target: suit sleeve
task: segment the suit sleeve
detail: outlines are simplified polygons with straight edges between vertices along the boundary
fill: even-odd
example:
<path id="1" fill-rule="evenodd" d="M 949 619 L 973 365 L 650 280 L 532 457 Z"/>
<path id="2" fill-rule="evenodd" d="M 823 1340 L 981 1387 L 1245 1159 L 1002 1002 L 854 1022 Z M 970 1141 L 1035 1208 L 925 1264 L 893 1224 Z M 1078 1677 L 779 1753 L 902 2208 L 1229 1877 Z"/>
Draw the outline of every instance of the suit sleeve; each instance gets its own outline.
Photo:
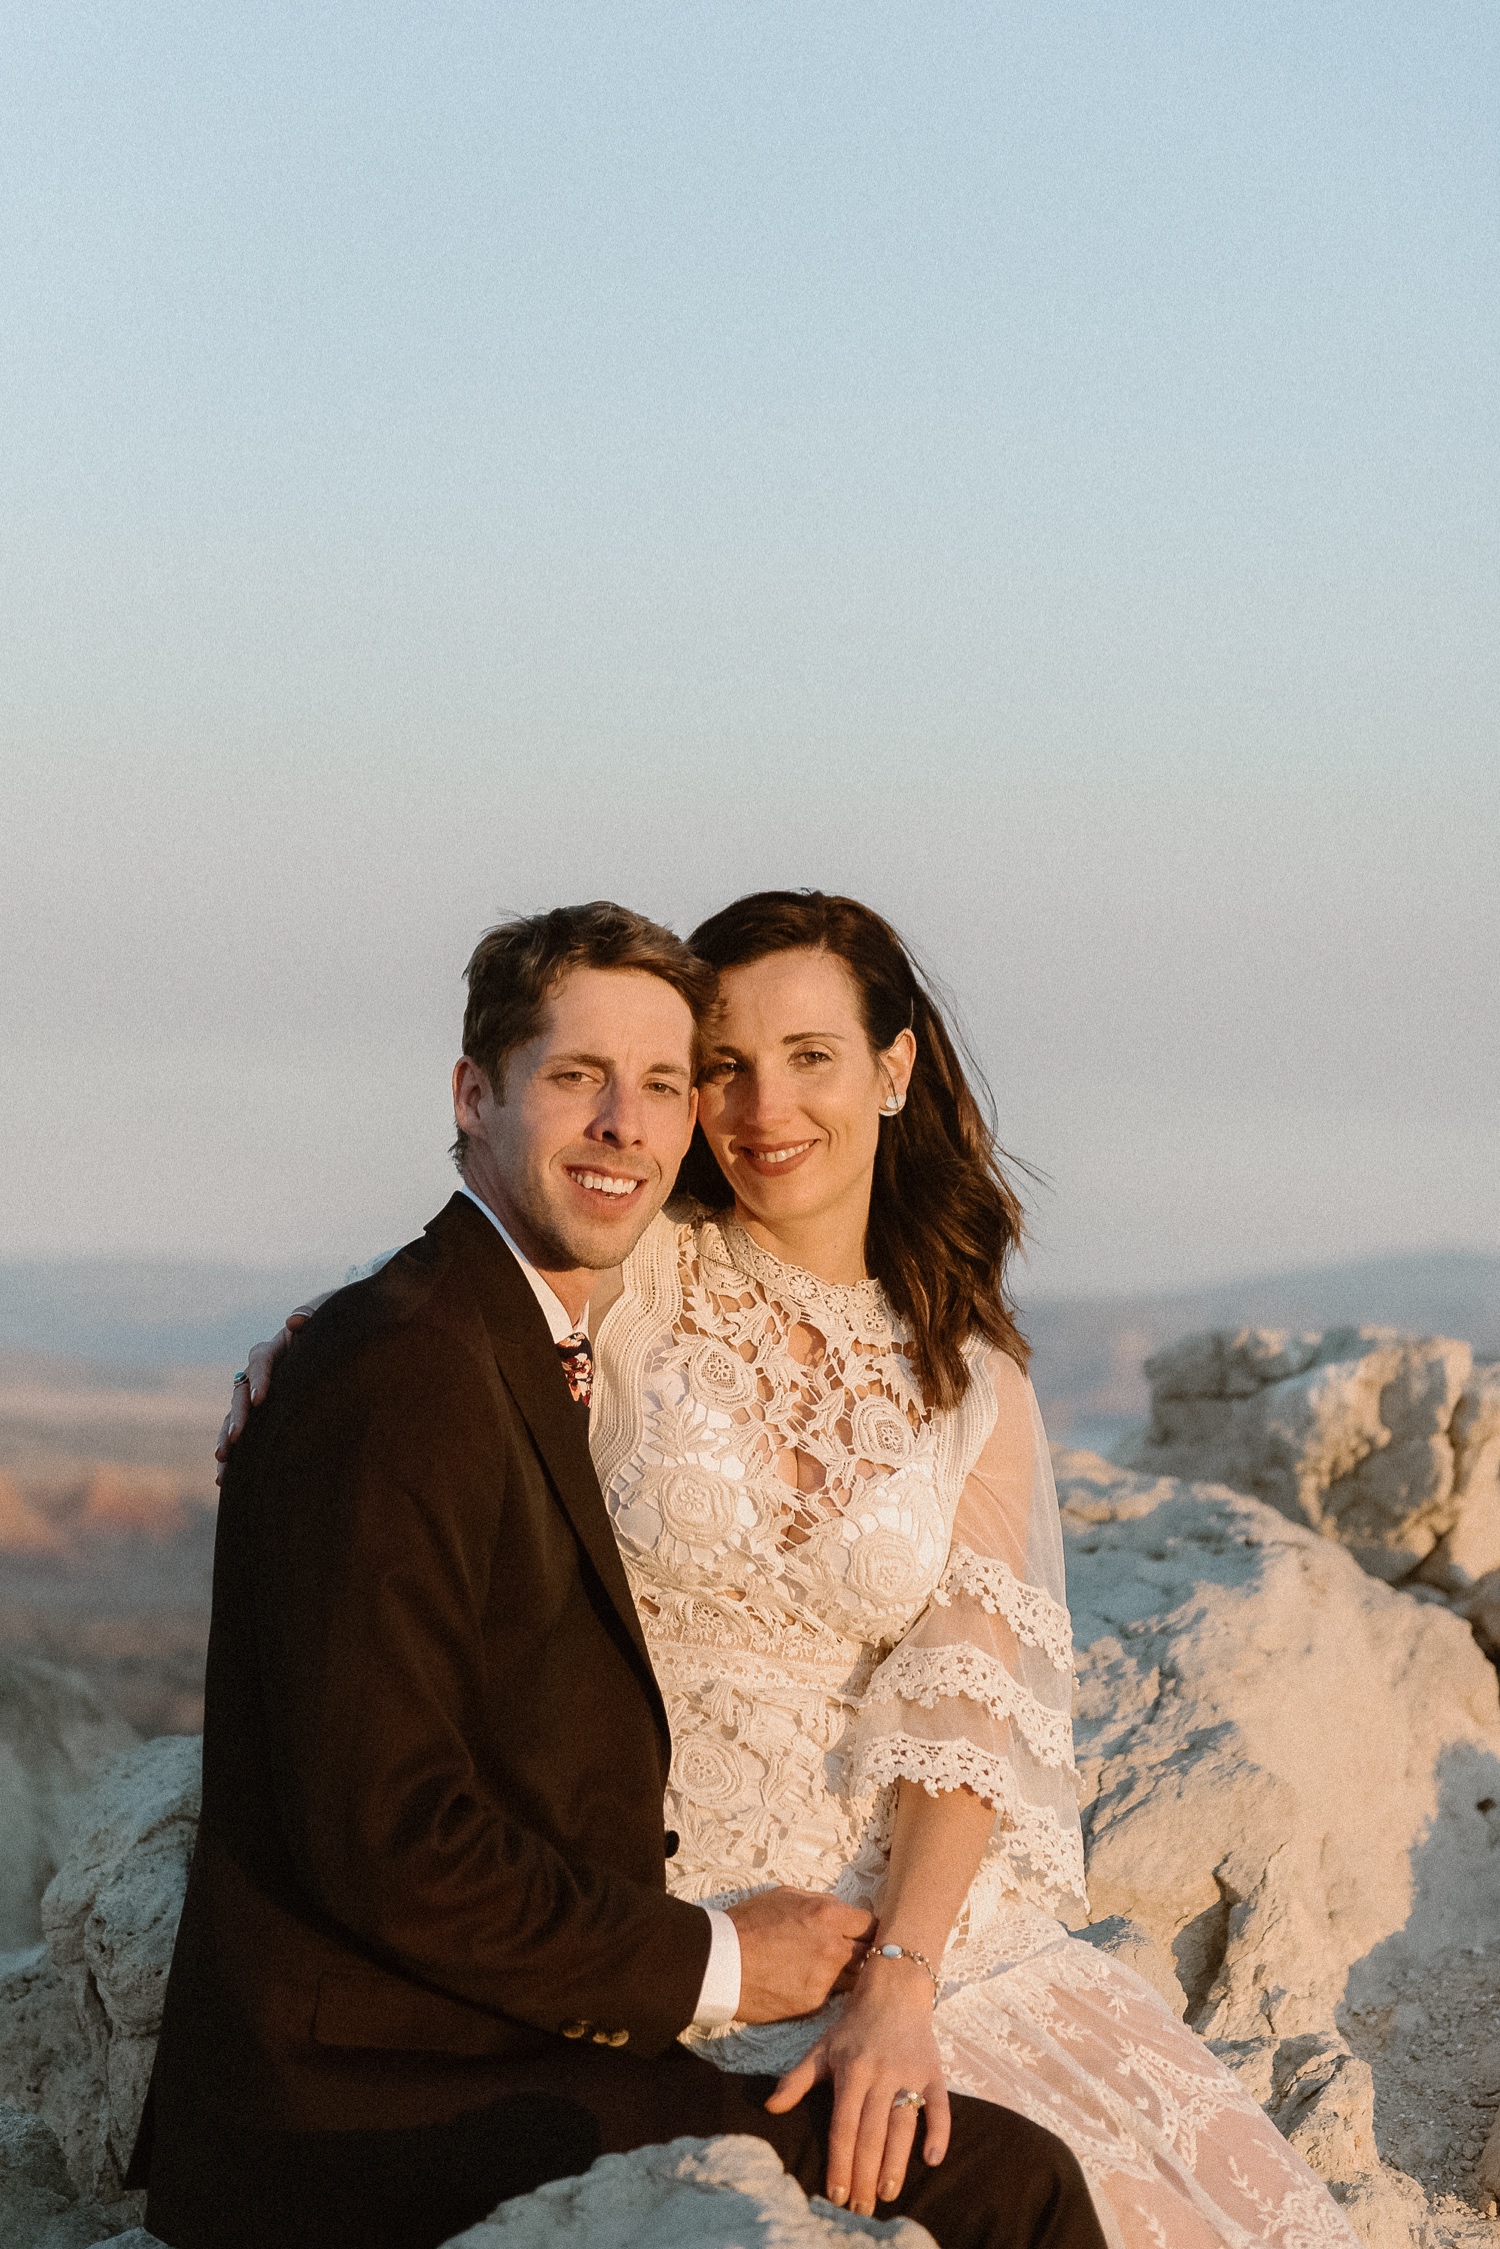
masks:
<path id="1" fill-rule="evenodd" d="M 711 1927 L 703 1910 L 602 1866 L 571 1862 L 483 1777 L 469 1746 L 494 1716 L 485 1676 L 484 1614 L 502 1537 L 509 1452 L 475 1398 L 480 1388 L 446 1337 L 413 1340 L 407 1330 L 399 1347 L 366 1344 L 273 1438 L 257 1481 L 257 1628 L 263 1702 L 286 1842 L 300 1879 L 321 1910 L 379 1961 L 434 1989 L 549 2033 L 583 2022 L 647 2057 L 662 2050 L 692 2020 L 709 1952 Z"/>

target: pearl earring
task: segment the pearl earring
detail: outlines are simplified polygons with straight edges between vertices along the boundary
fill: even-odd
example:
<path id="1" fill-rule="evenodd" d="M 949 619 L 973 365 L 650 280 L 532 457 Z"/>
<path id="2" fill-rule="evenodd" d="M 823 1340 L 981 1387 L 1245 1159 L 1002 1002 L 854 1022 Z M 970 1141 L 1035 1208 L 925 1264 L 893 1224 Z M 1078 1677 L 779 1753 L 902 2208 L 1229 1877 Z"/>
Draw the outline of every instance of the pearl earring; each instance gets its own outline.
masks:
<path id="1" fill-rule="evenodd" d="M 885 1117 L 892 1117 L 900 1113 L 904 1107 L 906 1098 L 905 1093 L 894 1094 L 889 1101 L 881 1104 L 878 1113 Z"/>

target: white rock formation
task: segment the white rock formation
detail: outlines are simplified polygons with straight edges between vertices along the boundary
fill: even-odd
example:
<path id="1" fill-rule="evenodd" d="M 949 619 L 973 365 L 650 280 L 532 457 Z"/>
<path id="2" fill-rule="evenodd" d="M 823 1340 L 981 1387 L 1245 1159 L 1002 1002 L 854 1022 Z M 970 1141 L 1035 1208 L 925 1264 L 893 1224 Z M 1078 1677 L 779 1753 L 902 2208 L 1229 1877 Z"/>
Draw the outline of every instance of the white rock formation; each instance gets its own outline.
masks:
<path id="1" fill-rule="evenodd" d="M 169 1736 L 138 1746 L 111 1765 L 87 1800 L 62 1867 L 43 1897 L 42 1912 L 48 1950 L 70 1998 L 87 2050 L 88 2091 L 81 2104 L 71 2087 L 56 2083 L 46 2096 L 43 2114 L 68 2126 L 70 2160 L 81 2185 L 106 2198 L 118 2195 L 142 2114 L 200 1804 L 200 1744 L 196 1738 Z M 86 2139 L 79 2131 L 80 2108 L 90 2125 Z M 66 2102 L 66 2118 L 57 2120 L 54 2112 Z"/>
<path id="2" fill-rule="evenodd" d="M 40 2119 L 11 2106 L 0 2106 L 0 2249 L 85 2249 L 119 2232 L 106 2211 L 77 2195 L 56 2138 Z"/>
<path id="3" fill-rule="evenodd" d="M 1500 1801 L 1500 1701 L 1495 1674 L 1463 1624 L 1437 1603 L 1392 1590 L 1365 1573 L 1341 1546 L 1238 1491 L 1132 1474 L 1090 1455 L 1061 1455 L 1059 1473 L 1079 1671 L 1077 1719 L 1092 1915 L 1135 1923 L 1173 1964 L 1192 2022 L 1209 2038 L 1343 2199 L 1369 2243 L 1406 2242 L 1420 2219 L 1432 2240 L 1460 2240 L 1483 2222 L 1452 2199 L 1475 2184 L 1468 2146 L 1477 2099 L 1500 2093 L 1500 2076 L 1453 2059 L 1430 2098 L 1463 2120 L 1441 2144 L 1423 2143 L 1422 2182 L 1439 2196 L 1424 2218 L 1423 2191 L 1376 2156 L 1392 1991 L 1472 1969 L 1475 1944 L 1500 1939 L 1500 1858 L 1492 1815 Z"/>
<path id="4" fill-rule="evenodd" d="M 711 2139 L 681 2138 L 665 2145 L 601 2157 L 583 2177 L 552 2182 L 532 2195 L 505 2203 L 489 2218 L 455 2238 L 447 2249 L 829 2249 L 854 2237 L 886 2242 L 898 2249 L 934 2249 L 931 2233 L 910 2219 L 875 2220 L 839 2210 L 819 2196 L 809 2201 L 766 2142 L 735 2134 Z"/>
<path id="5" fill-rule="evenodd" d="M 0 1964 L 0 2101 L 46 2122 L 61 2144 L 71 2174 L 80 2182 L 92 2180 L 90 2153 L 96 2134 L 97 2097 L 88 2049 L 65 1983 L 44 1946 Z"/>
<path id="6" fill-rule="evenodd" d="M 1138 1469 L 1231 1484 L 1348 1546 L 1370 1573 L 1394 1583 L 1417 1572 L 1445 1593 L 1461 1593 L 1500 1564 L 1500 1366 L 1475 1367 L 1469 1344 L 1445 1338 L 1412 1338 L 1388 1329 L 1360 1327 L 1299 1336 L 1263 1329 L 1218 1330 L 1185 1338 L 1145 1362 L 1153 1393 L 1149 1428 L 1120 1449 L 1121 1460 Z"/>
<path id="7" fill-rule="evenodd" d="M 1476 2208 L 1476 2163 L 1500 2097 L 1500 1704 L 1495 1675 L 1465 1625 L 1425 1588 L 1399 1592 L 1365 1571 L 1340 1541 L 1238 1490 L 1130 1473 L 1090 1455 L 1063 1455 L 1058 1464 L 1079 1664 L 1078 1733 L 1094 1922 L 1085 1934 L 1135 1966 L 1206 2034 L 1341 2198 L 1371 2249 L 1453 2249 L 1492 2238 Z M 169 1738 L 129 1751 L 98 1782 L 43 1910 L 49 1949 L 15 1961 L 0 1983 L 0 2095 L 47 2119 L 64 2145 L 76 2186 L 108 2207 L 135 2133 L 197 1812 L 197 1744 Z M 506 2208 L 463 2238 L 469 2249 L 639 2241 L 727 2242 L 710 2209 L 739 2210 L 734 2239 L 816 2240 L 870 2225 L 804 2202 L 761 2143 L 728 2141 L 618 2159 Z M 1430 1416 L 1455 1389 L 1459 1362 L 1440 1354 L 1388 1362 L 1374 1398 L 1389 1434 L 1421 1416 L 1383 1398 L 1395 1383 Z M 1446 1440 L 1471 1479 L 1495 1441 L 1488 1378 L 1458 1384 Z M 1335 1427 L 1314 1394 L 1308 1425 Z"/>
<path id="8" fill-rule="evenodd" d="M 82 1796 L 101 1766 L 137 1738 L 131 1728 L 109 1711 L 80 1676 L 39 1660 L 10 1655 L 0 1661 L 0 1955 L 36 1944 L 42 1933 L 39 1910 L 41 1895 L 55 1873 Z"/>

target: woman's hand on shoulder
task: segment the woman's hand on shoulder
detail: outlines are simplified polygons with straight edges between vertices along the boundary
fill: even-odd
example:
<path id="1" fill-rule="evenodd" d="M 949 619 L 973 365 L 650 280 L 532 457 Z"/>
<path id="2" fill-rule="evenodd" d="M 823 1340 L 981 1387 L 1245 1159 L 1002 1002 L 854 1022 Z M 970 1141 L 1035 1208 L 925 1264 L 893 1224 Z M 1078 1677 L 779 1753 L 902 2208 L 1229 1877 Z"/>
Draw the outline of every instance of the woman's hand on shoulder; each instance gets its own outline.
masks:
<path id="1" fill-rule="evenodd" d="M 919 2123 L 924 2127 L 923 2159 L 932 2166 L 946 2155 L 950 2131 L 949 2101 L 933 2024 L 933 1988 L 927 1972 L 915 1962 L 874 1957 L 858 1977 L 843 2017 L 780 2082 L 766 2105 L 774 2114 L 789 2111 L 823 2077 L 835 2082 L 826 2185 L 828 2199 L 861 2215 L 872 2215 L 877 2201 L 890 2202 L 901 2192 Z M 921 2095 L 926 2107 L 892 2105 L 900 2092 Z"/>
<path id="2" fill-rule="evenodd" d="M 316 1303 L 299 1307 L 289 1314 L 284 1325 L 273 1338 L 252 1345 L 242 1376 L 235 1377 L 229 1409 L 222 1424 L 215 1450 L 217 1468 L 215 1482 L 221 1485 L 231 1449 L 248 1424 L 251 1408 L 262 1403 L 270 1390 L 272 1370 L 289 1345 L 295 1333 L 305 1326 L 317 1307 Z"/>

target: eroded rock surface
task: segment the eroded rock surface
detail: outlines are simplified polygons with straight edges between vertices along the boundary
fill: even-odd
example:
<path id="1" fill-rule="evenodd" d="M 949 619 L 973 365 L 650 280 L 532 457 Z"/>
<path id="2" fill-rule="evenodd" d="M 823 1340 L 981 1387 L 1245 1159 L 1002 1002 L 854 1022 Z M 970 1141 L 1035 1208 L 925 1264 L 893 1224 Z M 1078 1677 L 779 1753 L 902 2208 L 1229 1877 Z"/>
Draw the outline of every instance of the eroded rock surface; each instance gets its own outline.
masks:
<path id="1" fill-rule="evenodd" d="M 1419 1338 L 1378 1327 L 1346 1327 L 1301 1336 L 1265 1329 L 1216 1330 L 1184 1338 L 1145 1362 L 1153 1397 L 1149 1427 L 1120 1449 L 1120 1460 L 1137 1469 L 1231 1484 L 1348 1547 L 1366 1570 L 1392 1584 L 1417 1573 L 1446 1594 L 1462 1594 L 1500 1564 L 1500 1365 L 1475 1366 L 1470 1345 L 1447 1337 Z"/>
<path id="2" fill-rule="evenodd" d="M 0 1657 L 0 1938 L 0 1955 L 33 1945 L 41 1938 L 40 1899 L 57 1869 L 83 1795 L 105 1762 L 137 1739 L 132 1729 L 110 1712 L 79 1675 L 35 1658 Z"/>
<path id="3" fill-rule="evenodd" d="M 1058 1465 L 1080 1681 L 1076 1714 L 1092 1915 L 1136 1925 L 1171 1962 L 1193 2022 L 1340 2195 L 1371 2249 L 1492 2237 L 1454 2190 L 1478 2193 L 1470 2146 L 1500 2081 L 1485 2059 L 1453 2053 L 1434 2105 L 1462 2103 L 1464 2136 L 1459 2148 L 1382 2132 L 1396 2108 L 1387 1994 L 1474 1970 L 1474 1947 L 1493 1931 L 1500 1965 L 1500 1699 L 1495 1675 L 1464 1624 L 1440 1605 L 1391 1589 L 1366 1573 L 1342 1546 L 1238 1490 L 1129 1473 L 1092 1455 L 1060 1455 Z"/>
<path id="4" fill-rule="evenodd" d="M 86 2133 L 80 2133 L 77 2108 L 71 2116 L 70 2158 L 80 2184 L 105 2197 L 118 2195 L 137 2132 L 150 2073 L 200 1802 L 200 1742 L 194 1737 L 160 1737 L 119 1757 L 88 1797 L 64 1862 L 43 1898 L 42 1915 L 50 1957 L 67 1989 L 86 2049 L 89 2078 Z"/>
<path id="5" fill-rule="evenodd" d="M 39 2118 L 9 2105 L 0 2106 L 0 2249 L 86 2249 L 121 2232 L 110 2213 L 77 2194 L 56 2138 Z"/>
<path id="6" fill-rule="evenodd" d="M 43 1945 L 0 1963 L 0 2101 L 45 2121 L 61 2145 L 71 2173 L 79 2180 L 91 2178 L 97 2095 L 89 2052 L 66 1983 Z"/>
<path id="7" fill-rule="evenodd" d="M 712 2139 L 682 2138 L 665 2145 L 601 2157 L 583 2177 L 555 2182 L 528 2196 L 503 2204 L 493 2216 L 455 2238 L 447 2249 L 829 2249 L 852 2238 L 887 2242 L 899 2249 L 936 2249 L 929 2231 L 908 2219 L 876 2220 L 841 2211 L 818 2196 L 809 2201 L 767 2143 L 749 2136 L 733 2135 Z"/>

